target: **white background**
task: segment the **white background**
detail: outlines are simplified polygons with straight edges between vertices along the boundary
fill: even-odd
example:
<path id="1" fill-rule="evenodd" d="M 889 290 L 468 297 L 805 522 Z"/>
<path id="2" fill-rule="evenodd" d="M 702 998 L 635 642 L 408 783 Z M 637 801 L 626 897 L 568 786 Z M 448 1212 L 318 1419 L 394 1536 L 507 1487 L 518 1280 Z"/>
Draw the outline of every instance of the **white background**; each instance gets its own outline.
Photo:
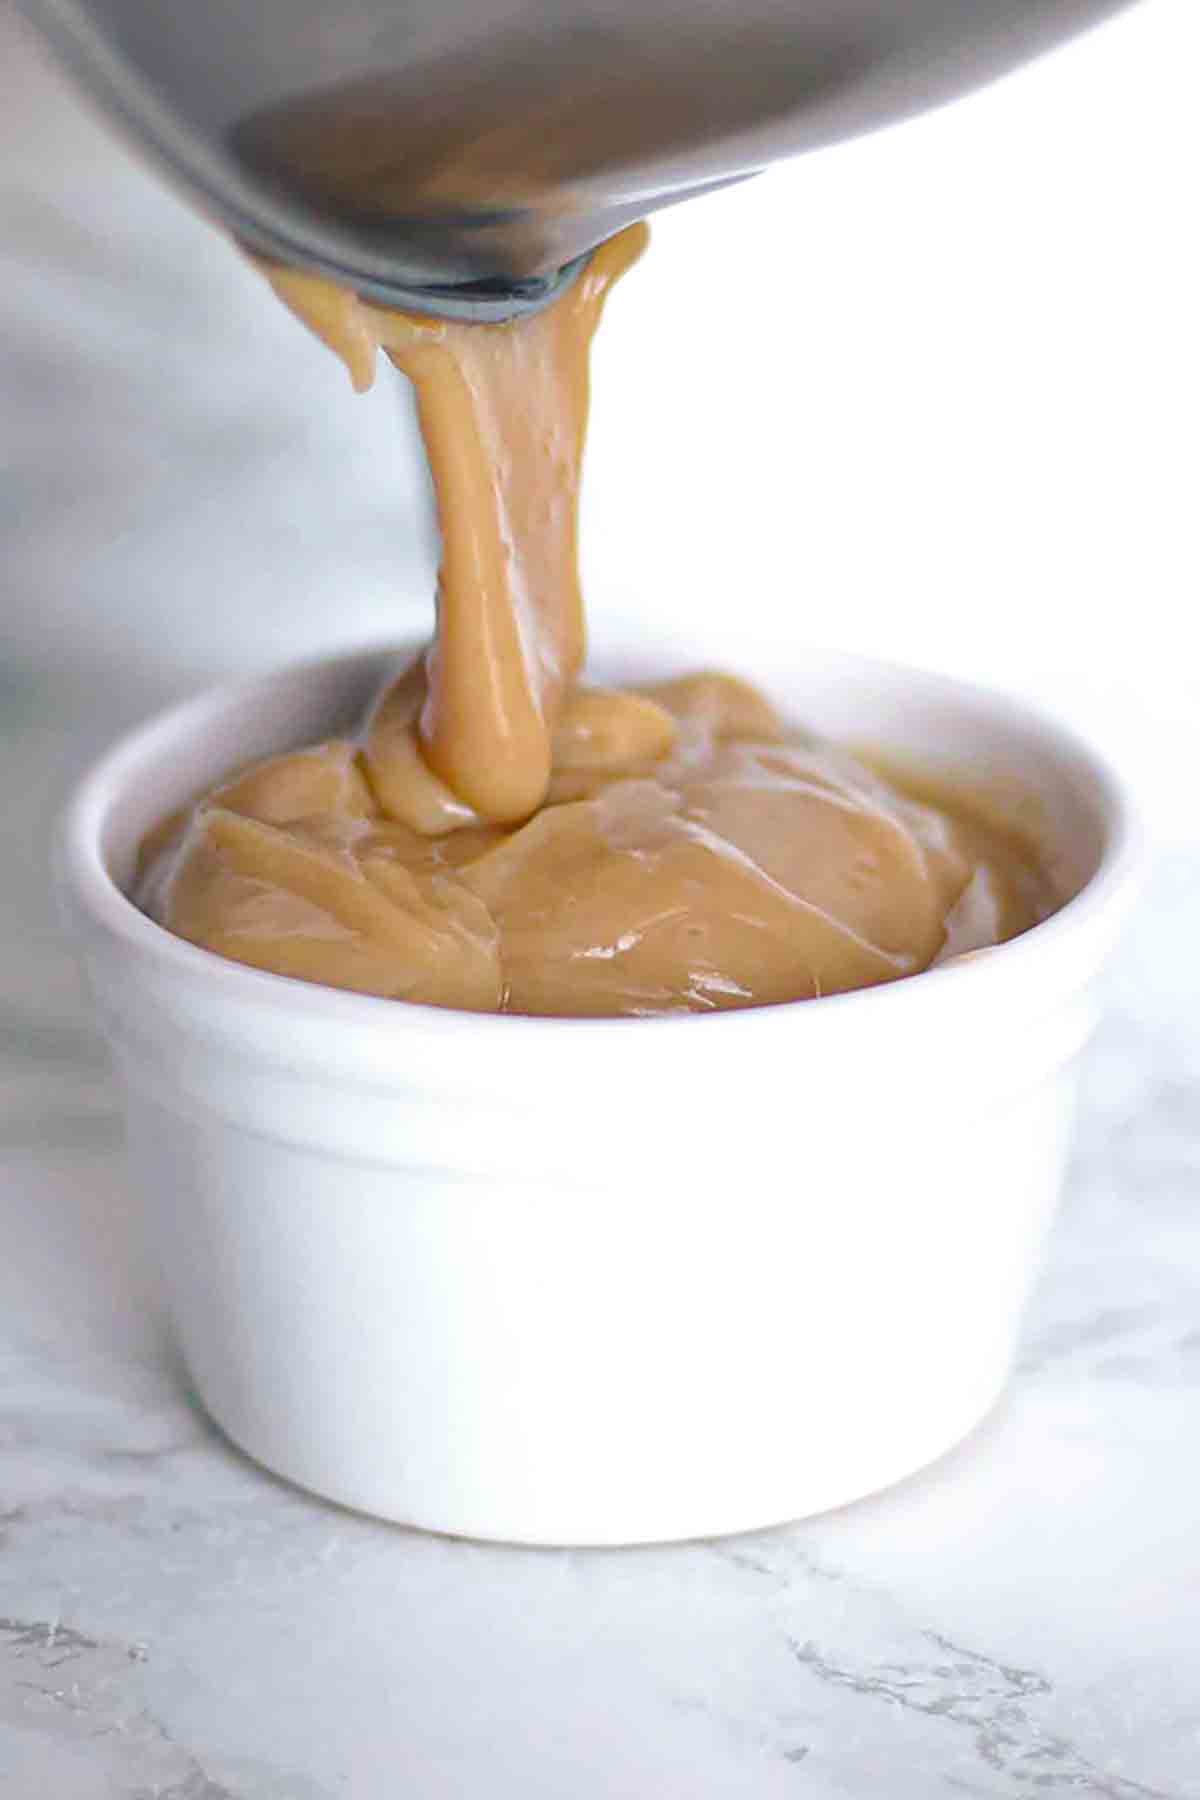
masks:
<path id="1" fill-rule="evenodd" d="M 585 570 L 597 629 L 671 631 L 686 656 L 721 652 L 754 667 L 756 646 L 785 634 L 874 650 L 1029 689 L 1096 733 L 1142 782 L 1161 833 L 1191 836 L 1198 710 L 1196 468 L 1200 289 L 1195 272 L 1200 12 L 1195 0 L 1149 0 L 991 90 L 923 119 L 808 159 L 660 218 L 652 252 L 614 301 L 597 349 L 593 433 L 585 507 Z M 364 402 L 220 239 L 110 139 L 10 21 L 5 21 L 0 175 L 4 585 L 0 654 L 173 666 L 182 678 L 387 635 L 428 607 L 433 546 L 420 458 L 392 379 Z"/>
<path id="2" fill-rule="evenodd" d="M 617 303 L 598 350 L 588 548 L 597 593 L 617 590 L 648 612 L 733 614 L 747 631 L 792 631 L 1029 689 L 1072 713 L 1144 778 L 1163 828 L 1193 829 L 1200 728 L 1197 431 L 1200 397 L 1197 177 L 1200 166 L 1200 9 L 1193 0 L 1153 0 L 1014 78 L 937 114 L 794 165 L 663 219 L 655 255 Z"/>

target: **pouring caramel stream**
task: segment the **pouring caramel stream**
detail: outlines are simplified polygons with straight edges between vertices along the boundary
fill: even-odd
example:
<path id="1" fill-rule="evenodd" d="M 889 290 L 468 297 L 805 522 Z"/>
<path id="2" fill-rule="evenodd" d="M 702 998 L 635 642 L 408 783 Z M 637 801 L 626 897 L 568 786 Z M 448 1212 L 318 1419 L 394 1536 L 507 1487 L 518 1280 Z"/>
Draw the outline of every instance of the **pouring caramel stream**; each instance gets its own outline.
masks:
<path id="1" fill-rule="evenodd" d="M 634 226 L 599 249 L 574 284 L 544 312 L 503 325 L 463 324 L 387 312 L 298 271 L 265 268 L 277 293 L 343 359 L 357 388 L 370 386 L 380 348 L 412 379 L 433 477 L 442 542 L 434 644 L 383 689 L 357 743 L 341 739 L 284 754 L 233 776 L 148 842 L 138 899 L 154 918 L 190 941 L 258 968 L 357 991 L 480 1011 L 626 1016 L 711 1010 L 814 997 L 896 979 L 1013 936 L 1053 910 L 1056 900 L 1030 841 L 951 790 L 919 798 L 836 747 L 786 725 L 763 696 L 733 677 L 709 672 L 628 692 L 579 686 L 585 631 L 577 568 L 577 508 L 588 399 L 588 348 L 608 292 L 645 245 L 646 227 Z"/>
<path id="2" fill-rule="evenodd" d="M 530 816 L 544 800 L 551 774 L 553 730 L 584 657 L 584 621 L 577 558 L 578 501 L 589 395 L 588 350 L 610 287 L 646 247 L 647 228 L 639 223 L 602 245 L 559 301 L 534 316 L 495 326 L 435 320 L 375 307 L 319 278 L 263 264 L 279 296 L 343 359 L 358 390 L 369 387 L 380 347 L 412 381 L 433 481 L 442 546 L 435 641 L 426 660 L 423 696 L 410 683 L 381 709 L 367 754 L 385 788 L 419 775 L 404 739 L 410 729 L 429 772 L 445 787 L 445 825 L 458 822 L 464 807 L 483 819 L 507 824 Z"/>

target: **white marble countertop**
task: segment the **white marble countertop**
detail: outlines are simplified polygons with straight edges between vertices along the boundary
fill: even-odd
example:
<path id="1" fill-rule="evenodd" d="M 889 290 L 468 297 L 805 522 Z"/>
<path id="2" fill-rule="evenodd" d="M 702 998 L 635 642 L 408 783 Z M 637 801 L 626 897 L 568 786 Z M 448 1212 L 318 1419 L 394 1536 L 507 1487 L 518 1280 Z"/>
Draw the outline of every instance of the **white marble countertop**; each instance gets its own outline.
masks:
<path id="1" fill-rule="evenodd" d="M 46 826 L 65 785 L 100 740 L 197 676 L 212 629 L 211 594 L 239 593 L 267 553 L 296 577 L 296 617 L 311 622 L 350 536 L 358 554 L 356 635 L 377 635 L 404 506 L 412 527 L 422 503 L 419 479 L 402 485 L 400 514 L 329 388 L 325 440 L 314 449 L 301 399 L 249 441 L 231 411 L 157 399 L 133 368 L 171 302 L 211 362 L 222 304 L 242 305 L 241 279 L 212 262 L 191 312 L 179 268 L 204 239 L 181 211 L 142 204 L 139 175 L 111 152 L 107 180 L 122 200 L 98 239 L 67 216 L 101 142 L 36 59 L 20 60 L 1 17 L 10 134 L 0 212 L 21 253 L 3 292 L 5 417 L 19 421 L 4 539 L 10 607 L 0 625 L 0 1280 L 0 1794 L 7 1800 L 537 1800 L 775 1800 L 1023 1799 L 1192 1800 L 1200 1790 L 1200 1035 L 1197 1031 L 1200 838 L 1193 807 L 1161 844 L 1140 916 L 1115 971 L 1110 1013 L 1090 1053 L 1070 1184 L 1006 1403 L 959 1453 L 899 1490 L 823 1519 L 723 1543 L 605 1552 L 503 1550 L 433 1538 L 358 1518 L 285 1487 L 224 1444 L 195 1406 L 167 1339 L 122 1160 L 116 1095 L 47 896 Z M 316 494 L 326 471 L 357 455 L 359 514 L 320 534 L 300 506 L 267 513 L 266 545 L 252 537 L 240 493 L 259 467 L 262 493 Z M 122 309 L 117 273 L 159 221 L 176 258 L 144 320 Z M 1145 708 L 1162 768 L 1200 750 L 1191 676 Z M 47 311 L 68 275 L 135 340 L 66 338 Z M 300 349 L 271 315 L 245 313 L 276 387 Z M 180 469 L 205 502 L 202 520 L 170 524 Z M 41 167 L 49 115 L 74 186 Z M 252 593 L 247 660 L 274 654 Z M 151 632 L 161 582 L 179 598 L 168 629 Z M 189 357 L 176 347 L 159 373 L 184 384 Z"/>

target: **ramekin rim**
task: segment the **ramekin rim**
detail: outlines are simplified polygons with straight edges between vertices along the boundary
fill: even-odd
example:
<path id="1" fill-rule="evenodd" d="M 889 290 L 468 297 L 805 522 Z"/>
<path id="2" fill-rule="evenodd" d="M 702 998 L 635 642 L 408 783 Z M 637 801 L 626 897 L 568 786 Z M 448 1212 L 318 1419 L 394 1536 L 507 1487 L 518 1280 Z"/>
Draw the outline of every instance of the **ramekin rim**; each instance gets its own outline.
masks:
<path id="1" fill-rule="evenodd" d="M 1145 833 L 1127 781 L 1087 739 L 1043 707 L 1004 691 L 916 665 L 815 645 L 797 651 L 894 676 L 910 674 L 960 697 L 1000 707 L 1055 749 L 1083 763 L 1100 792 L 1106 818 L 1106 843 L 1099 864 L 1081 889 L 1045 920 L 1015 938 L 969 958 L 875 986 L 819 997 L 704 1013 L 678 1013 L 632 1017 L 569 1017 L 469 1012 L 342 990 L 246 966 L 179 938 L 143 913 L 110 875 L 99 848 L 103 826 L 124 771 L 138 763 L 147 745 L 169 728 L 183 730 L 191 713 L 204 713 L 220 700 L 231 703 L 277 681 L 359 662 L 366 666 L 398 655 L 396 644 L 382 644 L 314 657 L 209 686 L 155 714 L 114 741 L 79 779 L 60 816 L 53 856 L 59 881 L 69 890 L 80 911 L 129 954 L 205 986 L 220 980 L 230 994 L 258 1004 L 362 1026 L 384 1024 L 393 1032 L 461 1033 L 465 1024 L 501 1033 L 618 1035 L 653 1027 L 656 1032 L 697 1030 L 700 1020 L 743 1021 L 738 1030 L 801 1011 L 810 1020 L 865 1006 L 895 1005 L 918 978 L 928 1000 L 935 985 L 961 993 L 964 982 L 982 988 L 1013 973 L 1014 962 L 1052 958 L 1060 941 L 1100 914 L 1121 909 L 1142 864 Z"/>

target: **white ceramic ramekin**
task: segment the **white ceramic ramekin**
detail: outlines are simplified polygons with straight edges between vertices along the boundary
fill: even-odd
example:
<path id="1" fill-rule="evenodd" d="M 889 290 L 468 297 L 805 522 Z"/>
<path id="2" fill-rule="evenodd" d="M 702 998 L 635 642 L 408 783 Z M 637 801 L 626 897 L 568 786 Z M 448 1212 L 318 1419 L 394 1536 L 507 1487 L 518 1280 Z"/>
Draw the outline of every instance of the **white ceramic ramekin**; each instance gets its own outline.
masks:
<path id="1" fill-rule="evenodd" d="M 862 659 L 798 651 L 759 675 L 801 721 L 1034 794 L 1062 875 L 1079 893 L 1054 918 L 1005 947 L 884 988 L 807 1003 L 673 1020 L 564 1021 L 466 1015 L 336 992 L 242 968 L 172 938 L 124 897 L 142 833 L 234 764 L 348 727 L 392 659 L 375 653 L 325 661 L 212 692 L 159 718 L 111 750 L 77 790 L 60 838 L 60 887 L 127 1090 L 130 1136 L 183 1349 L 203 1402 L 232 1439 L 268 1467 L 338 1502 L 438 1531 L 531 1543 L 596 1544 L 683 1538 L 755 1527 L 828 1508 L 896 1481 L 954 1445 L 998 1398 L 1059 1181 L 1070 1115 L 1071 1065 L 1096 1016 L 1096 980 L 1126 913 L 1137 859 L 1128 799 L 1101 760 L 1058 727 L 995 694 Z"/>

